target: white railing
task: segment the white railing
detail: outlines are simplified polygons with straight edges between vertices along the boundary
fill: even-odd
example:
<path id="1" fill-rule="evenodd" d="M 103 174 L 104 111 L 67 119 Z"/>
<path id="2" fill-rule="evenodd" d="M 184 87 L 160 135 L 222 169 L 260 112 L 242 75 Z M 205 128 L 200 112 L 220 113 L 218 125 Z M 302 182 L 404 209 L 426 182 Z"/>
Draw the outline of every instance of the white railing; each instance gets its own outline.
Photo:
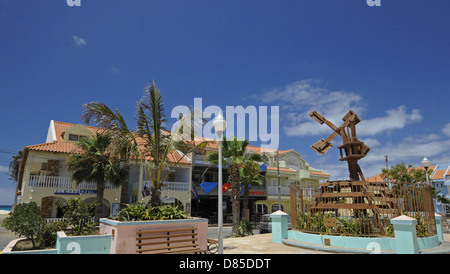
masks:
<path id="1" fill-rule="evenodd" d="M 46 218 L 45 221 L 47 223 L 51 223 L 62 222 L 69 219 L 65 218 Z"/>
<path id="2" fill-rule="evenodd" d="M 278 187 L 276 186 L 268 186 L 268 194 L 271 195 L 278 195 Z M 290 194 L 290 188 L 288 187 L 281 187 L 281 191 L 280 195 L 285 196 L 289 196 Z"/>
<path id="3" fill-rule="evenodd" d="M 54 188 L 72 188 L 72 180 L 68 177 L 48 176 L 30 175 L 29 186 L 33 187 Z"/>
<path id="4" fill-rule="evenodd" d="M 74 188 L 70 177 L 48 176 L 30 175 L 29 186 L 33 187 L 52 188 L 61 188 L 70 189 Z M 91 189 L 95 190 L 97 188 L 95 183 L 83 182 L 74 187 L 77 189 Z M 111 189 L 118 188 L 112 186 L 108 181 L 105 186 L 105 189 Z"/>
<path id="5" fill-rule="evenodd" d="M 189 191 L 189 183 L 187 182 L 164 182 L 164 184 L 161 190 L 164 191 Z M 151 181 L 143 181 L 143 188 L 145 188 L 145 187 L 149 189 L 153 186 L 152 185 Z"/>

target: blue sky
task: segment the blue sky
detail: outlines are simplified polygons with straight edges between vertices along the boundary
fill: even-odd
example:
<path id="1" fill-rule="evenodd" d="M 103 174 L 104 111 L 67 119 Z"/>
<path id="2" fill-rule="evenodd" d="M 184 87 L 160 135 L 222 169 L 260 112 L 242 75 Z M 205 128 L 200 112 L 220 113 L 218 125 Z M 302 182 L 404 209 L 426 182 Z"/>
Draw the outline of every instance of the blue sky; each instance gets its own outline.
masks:
<path id="1" fill-rule="evenodd" d="M 364 0 L 244 0 L 161 0 L 157 1 L 81 0 L 81 7 L 69 7 L 64 0 L 0 0 L 0 80 L 2 129 L 0 136 L 0 171 L 6 172 L 11 155 L 25 146 L 44 142 L 50 120 L 80 123 L 82 104 L 92 101 L 100 101 L 120 110 L 133 126 L 135 103 L 141 96 L 148 81 L 154 80 L 163 93 L 167 114 L 176 105 L 193 105 L 195 96 L 203 99 L 203 106 L 280 106 L 280 149 L 296 149 L 311 166 L 331 173 L 331 179 L 348 178 L 346 164 L 338 161 L 340 140 L 336 138 L 334 147 L 324 156 L 315 153 L 309 146 L 332 133 L 330 129 L 317 123 L 306 115 L 311 110 L 316 110 L 337 124 L 349 109 L 353 109 L 363 121 L 357 126 L 358 137 L 371 147 L 371 152 L 359 162 L 366 177 L 377 174 L 385 166 L 384 155 L 389 155 L 390 165 L 403 161 L 417 166 L 425 155 L 434 163 L 450 163 L 450 94 L 450 2 L 446 0 L 381 0 L 382 7 L 369 7 Z M 0 204 L 12 203 L 14 186 L 6 175 L 0 175 Z"/>

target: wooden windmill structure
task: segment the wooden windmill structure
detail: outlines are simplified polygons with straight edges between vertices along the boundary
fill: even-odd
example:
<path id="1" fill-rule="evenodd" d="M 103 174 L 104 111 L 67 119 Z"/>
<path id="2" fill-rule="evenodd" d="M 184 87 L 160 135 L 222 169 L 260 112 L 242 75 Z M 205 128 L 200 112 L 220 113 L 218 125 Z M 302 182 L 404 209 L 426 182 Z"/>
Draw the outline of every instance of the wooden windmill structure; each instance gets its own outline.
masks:
<path id="1" fill-rule="evenodd" d="M 398 201 L 393 192 L 389 187 L 387 182 L 367 182 L 357 161 L 364 157 L 371 149 L 356 137 L 356 125 L 361 121 L 355 112 L 351 110 L 342 118 L 343 123 L 338 127 L 315 111 L 312 111 L 308 114 L 314 119 L 321 124 L 326 124 L 334 131 L 327 139 L 321 139 L 310 147 L 323 156 L 332 146 L 331 141 L 340 134 L 343 144 L 338 147 L 340 150 L 340 161 L 346 161 L 348 165 L 350 181 L 329 181 L 320 183 L 318 189 L 314 191 L 311 197 L 303 197 L 304 191 L 297 192 L 302 202 L 307 201 L 311 201 L 310 208 L 301 208 L 301 212 L 313 214 L 319 213 L 323 213 L 323 225 L 330 233 L 345 234 L 350 232 L 342 231 L 338 224 L 338 220 L 342 220 L 342 218 L 349 218 L 355 225 L 358 221 L 361 228 L 360 233 L 369 236 L 376 234 L 386 235 L 385 225 L 383 219 L 391 218 L 399 215 Z M 293 195 L 290 200 L 295 200 L 297 196 Z M 323 233 L 323 230 L 311 231 Z M 372 223 L 371 218 L 376 220 Z"/>
<path id="2" fill-rule="evenodd" d="M 343 144 L 339 147 L 341 156 L 340 161 L 347 161 L 349 170 L 350 181 L 365 181 L 362 171 L 358 163 L 358 160 L 366 156 L 370 149 L 367 145 L 356 138 L 356 125 L 361 121 L 357 115 L 351 110 L 342 118 L 343 124 L 338 127 L 315 111 L 312 111 L 308 114 L 314 119 L 321 124 L 327 124 L 334 132 L 326 139 L 321 139 L 310 147 L 323 156 L 332 146 L 331 141 L 338 135 L 342 136 Z"/>

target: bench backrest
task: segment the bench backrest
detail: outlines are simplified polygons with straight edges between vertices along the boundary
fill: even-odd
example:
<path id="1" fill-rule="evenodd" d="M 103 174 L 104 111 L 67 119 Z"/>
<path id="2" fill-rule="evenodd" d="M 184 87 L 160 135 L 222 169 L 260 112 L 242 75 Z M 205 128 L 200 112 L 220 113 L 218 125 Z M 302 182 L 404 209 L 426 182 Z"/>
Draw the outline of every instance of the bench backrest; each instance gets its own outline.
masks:
<path id="1" fill-rule="evenodd" d="M 162 229 L 154 230 L 136 231 L 136 253 L 190 253 L 201 252 L 198 241 L 197 228 L 195 227 L 189 227 L 185 228 Z"/>

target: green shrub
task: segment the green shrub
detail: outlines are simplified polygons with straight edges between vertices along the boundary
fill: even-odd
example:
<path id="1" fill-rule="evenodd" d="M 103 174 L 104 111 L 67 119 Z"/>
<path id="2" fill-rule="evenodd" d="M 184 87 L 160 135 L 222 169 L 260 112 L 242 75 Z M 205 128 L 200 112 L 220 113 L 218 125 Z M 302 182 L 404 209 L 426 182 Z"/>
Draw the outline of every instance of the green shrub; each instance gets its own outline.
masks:
<path id="1" fill-rule="evenodd" d="M 57 236 L 57 232 L 60 231 L 64 231 L 68 228 L 65 222 L 50 222 L 45 224 L 42 232 L 38 239 L 39 245 L 40 246 L 44 248 L 47 247 L 54 247 L 56 246 Z"/>
<path id="2" fill-rule="evenodd" d="M 148 208 L 143 203 L 140 203 L 136 204 L 127 204 L 126 208 L 122 209 L 115 218 L 116 220 L 121 221 L 139 221 L 152 220 L 151 208 L 152 207 Z"/>
<path id="3" fill-rule="evenodd" d="M 162 205 L 160 206 L 152 209 L 152 211 L 155 215 L 155 219 L 160 220 L 183 219 L 186 219 L 187 217 L 186 213 L 182 210 L 181 211 L 180 206 L 166 205 Z"/>
<path id="4" fill-rule="evenodd" d="M 144 203 L 134 204 L 135 205 L 128 204 L 126 208 L 122 209 L 115 218 L 116 220 L 121 221 L 135 221 L 158 220 L 183 219 L 187 219 L 187 215 L 182 209 L 181 211 L 180 206 L 166 205 L 155 207 L 150 206 L 147 208 Z"/>
<path id="5" fill-rule="evenodd" d="M 57 202 L 59 206 L 61 206 L 63 213 L 63 217 L 68 228 L 65 232 L 69 235 L 89 235 L 94 234 L 96 230 L 96 226 L 94 220 L 95 212 L 94 214 L 95 206 L 94 204 L 88 205 L 82 200 L 78 198 L 74 198 L 68 200 L 65 204 L 61 204 L 58 200 Z"/>
<path id="6" fill-rule="evenodd" d="M 39 206 L 35 202 L 31 202 L 27 204 L 19 204 L 13 211 L 9 213 L 9 217 L 5 218 L 2 224 L 5 228 L 13 232 L 22 237 L 25 237 L 31 241 L 34 249 L 36 247 L 37 239 L 39 235 L 43 232 L 45 221 L 41 215 L 41 211 Z"/>
<path id="7" fill-rule="evenodd" d="M 253 235 L 253 231 L 254 227 L 250 222 L 248 219 L 241 219 L 238 223 L 237 228 L 238 234 L 234 236 L 236 236 L 240 237 L 248 235 Z"/>

